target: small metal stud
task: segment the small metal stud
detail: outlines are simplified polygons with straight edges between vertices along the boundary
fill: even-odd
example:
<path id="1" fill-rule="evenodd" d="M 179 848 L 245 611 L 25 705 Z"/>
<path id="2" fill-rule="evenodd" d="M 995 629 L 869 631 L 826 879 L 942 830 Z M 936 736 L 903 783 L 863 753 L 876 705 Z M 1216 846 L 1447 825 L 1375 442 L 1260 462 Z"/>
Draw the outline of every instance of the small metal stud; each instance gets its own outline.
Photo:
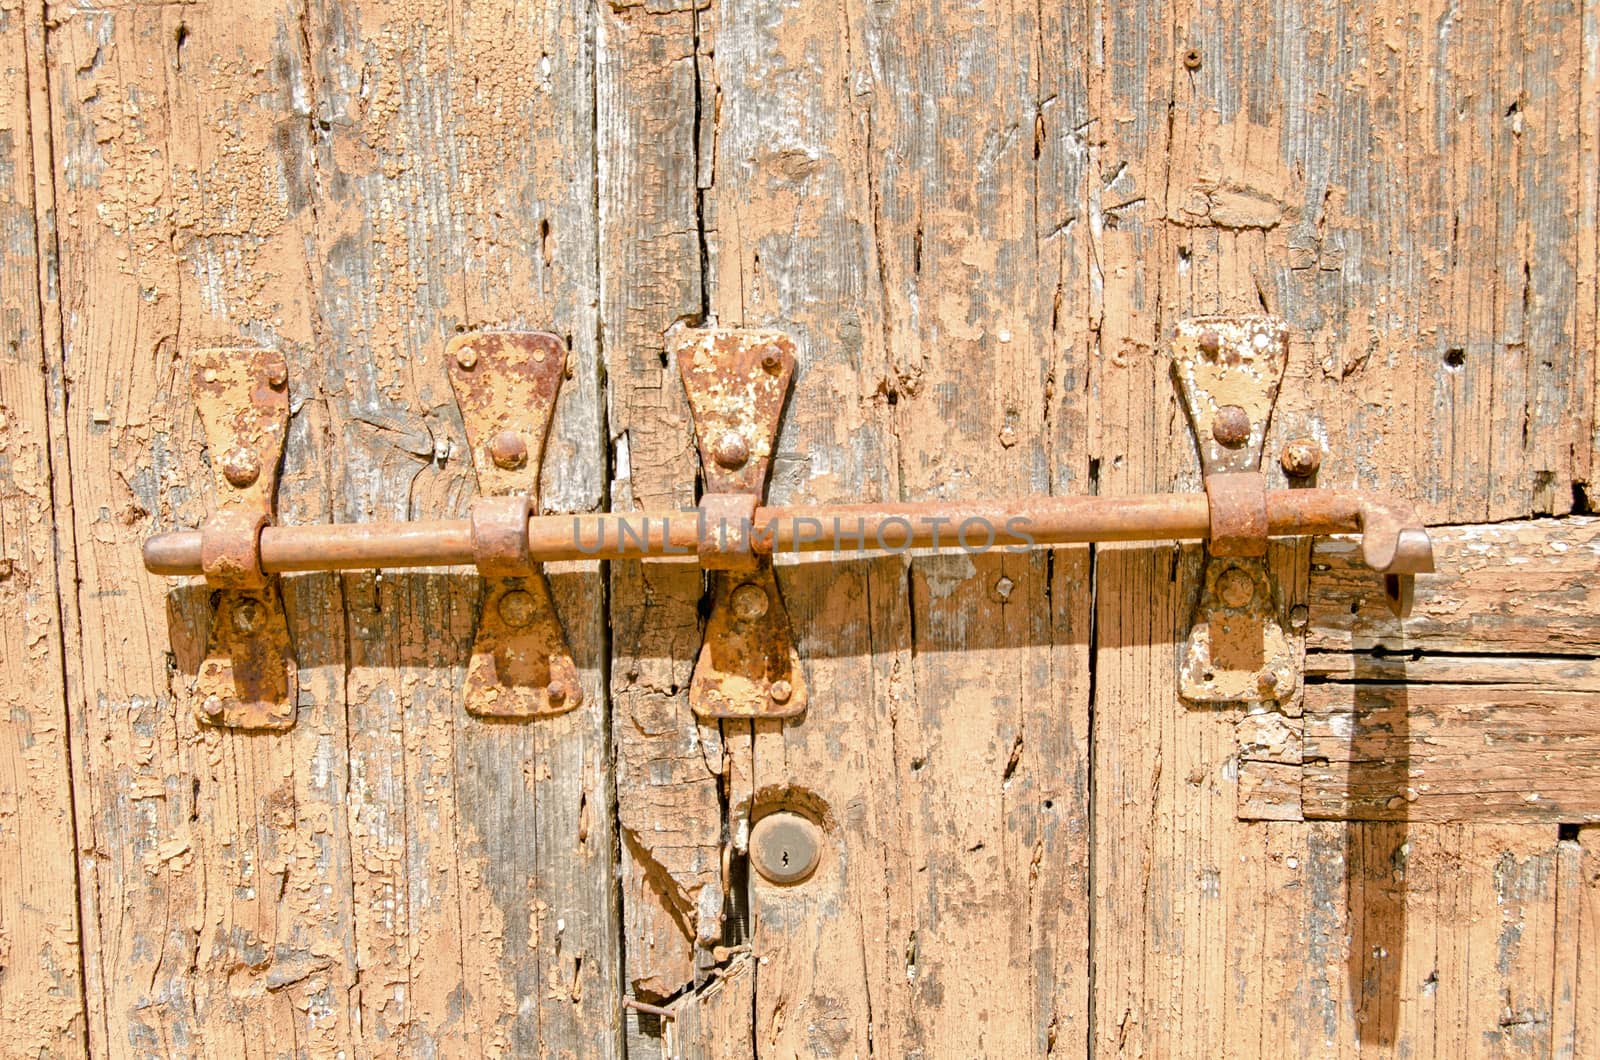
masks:
<path id="1" fill-rule="evenodd" d="M 260 461 L 256 454 L 250 449 L 240 446 L 230 450 L 224 455 L 222 467 L 224 476 L 230 484 L 237 488 L 245 488 L 256 482 L 260 474 Z"/>
<path id="2" fill-rule="evenodd" d="M 713 457 L 718 464 L 727 469 L 732 470 L 742 467 L 749 459 L 749 447 L 744 437 L 736 431 L 729 431 L 718 440 L 713 449 Z"/>
<path id="3" fill-rule="evenodd" d="M 491 440 L 488 449 L 491 458 L 497 467 L 508 470 L 519 468 L 526 464 L 528 454 L 526 442 L 518 432 L 509 429 L 500 432 Z"/>
<path id="4" fill-rule="evenodd" d="M 1248 442 L 1251 432 L 1251 423 L 1247 412 L 1239 405 L 1228 405 L 1219 409 L 1213 422 L 1213 435 L 1217 442 L 1228 448 L 1240 448 Z"/>
<path id="5" fill-rule="evenodd" d="M 734 612 L 740 619 L 751 620 L 763 617 L 769 609 L 769 600 L 766 591 L 761 587 L 752 583 L 744 583 L 732 592 L 731 603 Z"/>
<path id="6" fill-rule="evenodd" d="M 1218 595 L 1226 606 L 1233 608 L 1244 607 L 1253 597 L 1255 590 L 1254 581 L 1248 573 L 1239 567 L 1230 567 L 1219 576 L 1216 587 Z"/>

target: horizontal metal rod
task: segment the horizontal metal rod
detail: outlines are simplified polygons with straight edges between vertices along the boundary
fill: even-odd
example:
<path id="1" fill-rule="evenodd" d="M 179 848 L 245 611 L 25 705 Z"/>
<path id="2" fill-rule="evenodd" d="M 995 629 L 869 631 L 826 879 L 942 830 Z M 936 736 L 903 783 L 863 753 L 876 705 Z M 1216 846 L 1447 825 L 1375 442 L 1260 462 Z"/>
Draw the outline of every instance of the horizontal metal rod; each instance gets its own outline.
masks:
<path id="1" fill-rule="evenodd" d="M 1204 539 L 1210 532 L 1210 512 L 1205 493 L 1104 497 L 1089 496 L 1031 497 L 1019 501 L 777 506 L 756 508 L 752 534 L 755 550 L 764 553 L 1014 549 L 1097 541 L 1150 541 Z M 271 573 L 458 565 L 473 563 L 470 523 L 465 519 L 266 527 L 260 538 L 262 569 Z M 538 561 L 695 556 L 700 533 L 700 511 L 536 516 L 527 524 L 530 553 Z M 1272 535 L 1328 534 L 1361 530 L 1378 502 L 1358 492 L 1315 490 L 1267 490 L 1268 528 Z M 147 570 L 162 575 L 201 575 L 201 533 L 185 531 L 154 535 L 144 546 Z"/>

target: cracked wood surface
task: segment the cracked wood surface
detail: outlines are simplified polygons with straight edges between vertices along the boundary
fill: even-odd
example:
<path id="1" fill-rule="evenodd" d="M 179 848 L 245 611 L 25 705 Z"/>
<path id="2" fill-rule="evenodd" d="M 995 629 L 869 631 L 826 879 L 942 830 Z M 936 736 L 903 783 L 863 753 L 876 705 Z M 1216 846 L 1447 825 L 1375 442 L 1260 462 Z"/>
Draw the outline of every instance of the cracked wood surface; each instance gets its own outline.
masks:
<path id="1" fill-rule="evenodd" d="M 86 1028 L 74 864 L 75 858 L 64 680 L 62 588 L 72 576 L 72 555 L 58 552 L 58 526 L 50 460 L 59 446 L 62 408 L 58 371 L 46 358 L 50 332 L 60 328 L 50 258 L 53 235 L 47 159 L 49 147 L 44 87 L 37 76 L 45 32 L 36 10 L 0 4 L 0 231 L 0 538 L 0 1044 L 11 1056 L 56 1057 L 81 1055 Z"/>
<path id="2" fill-rule="evenodd" d="M 138 541 L 155 530 L 198 524 L 208 504 L 206 457 L 183 379 L 186 352 L 221 336 L 273 344 L 289 357 L 293 415 L 278 515 L 297 523 L 457 514 L 474 491 L 470 459 L 440 358 L 456 329 L 494 325 L 544 327 L 571 336 L 572 368 L 549 444 L 541 498 L 547 511 L 599 507 L 601 419 L 596 341 L 591 16 L 558 4 L 146 5 L 50 8 L 48 73 L 63 325 L 51 362 L 67 386 L 66 451 L 54 455 L 82 584 L 68 606 L 83 639 L 68 655 L 90 1049 L 97 1055 L 432 1055 L 621 1052 L 609 754 L 599 676 L 603 663 L 602 586 L 593 563 L 551 567 L 556 602 L 590 691 L 581 710 L 539 725 L 494 725 L 466 716 L 458 694 L 476 606 L 477 578 L 455 573 L 312 575 L 284 580 L 301 684 L 296 728 L 280 737 L 197 728 L 183 700 L 204 642 L 208 592 L 199 584 L 173 588 L 139 570 Z"/>
<path id="3" fill-rule="evenodd" d="M 0 598 L 6 599 L 10 775 L 0 812 L 0 861 L 33 882 L 0 900 L 0 1022 L 9 1052 L 110 1055 L 661 1055 L 1592 1055 L 1600 1006 L 1597 830 L 1561 812 L 1404 796 L 1391 763 L 1352 810 L 1347 772 L 1303 790 L 1307 750 L 1334 763 L 1350 704 L 1399 691 L 1408 745 L 1482 730 L 1447 713 L 1470 696 L 1526 736 L 1513 707 L 1586 724 L 1593 652 L 1591 519 L 1565 518 L 1592 494 L 1600 280 L 1596 5 L 1167 6 L 668 0 L 78 5 L 0 4 L 0 48 L 29 75 L 0 96 L 6 350 L 0 352 Z M 690 564 L 561 565 L 550 579 L 589 693 L 577 713 L 526 727 L 470 719 L 457 695 L 477 584 L 465 573 L 310 575 L 285 583 L 303 684 L 296 730 L 271 738 L 198 729 L 181 700 L 204 645 L 207 592 L 139 572 L 137 541 L 205 516 L 209 459 L 182 385 L 187 350 L 221 339 L 272 342 L 290 357 L 294 410 L 279 515 L 295 523 L 457 514 L 473 489 L 440 356 L 454 329 L 506 322 L 568 334 L 575 352 L 543 475 L 546 510 L 670 511 L 694 502 L 697 474 L 687 409 L 660 332 L 682 316 L 791 330 L 802 362 L 768 494 L 780 502 L 1198 489 L 1198 466 L 1167 373 L 1162 338 L 1180 315 L 1265 308 L 1291 322 L 1291 364 L 1266 451 L 1306 435 L 1327 445 L 1320 483 L 1408 495 L 1442 532 L 1442 567 L 1399 637 L 1344 542 L 1275 544 L 1285 627 L 1307 602 L 1313 687 L 1270 717 L 1180 703 L 1174 673 L 1202 568 L 1200 548 L 1142 547 L 778 565 L 813 695 L 803 722 L 700 725 L 687 706 L 704 582 Z M 786 801 L 821 819 L 828 847 L 816 878 L 789 890 L 746 878 L 748 823 Z M 678 1022 L 619 1010 L 623 992 L 678 1014 Z M 76 828 L 79 910 L 66 890 Z"/>

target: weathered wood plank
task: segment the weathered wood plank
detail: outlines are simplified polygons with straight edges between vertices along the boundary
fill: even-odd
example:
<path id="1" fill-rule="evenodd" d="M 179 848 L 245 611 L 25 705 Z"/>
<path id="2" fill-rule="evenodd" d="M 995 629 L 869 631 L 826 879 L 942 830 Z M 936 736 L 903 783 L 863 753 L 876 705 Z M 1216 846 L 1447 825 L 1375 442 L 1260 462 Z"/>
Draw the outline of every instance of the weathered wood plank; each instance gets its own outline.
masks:
<path id="1" fill-rule="evenodd" d="M 709 302 L 721 324 L 783 327 L 796 335 L 802 364 L 779 444 L 770 496 L 787 502 L 988 495 L 1019 489 L 1084 488 L 1084 465 L 1066 459 L 1083 429 L 1081 375 L 1065 381 L 1039 350 L 1073 342 L 1053 331 L 1057 287 L 1075 288 L 1086 244 L 1059 234 L 1058 152 L 1041 166 L 1036 135 L 1045 97 L 1070 89 L 1055 23 L 1043 57 L 1036 11 L 845 4 L 825 12 L 722 3 L 704 18 L 714 49 L 715 170 L 704 200 L 714 269 Z M 830 854 L 813 880 L 791 888 L 751 880 L 751 943 L 758 960 L 755 1037 L 764 1052 L 1040 1052 L 1086 1040 L 1085 865 L 1088 552 L 1079 548 L 1045 556 L 957 556 L 926 560 L 780 564 L 780 582 L 807 662 L 808 715 L 785 725 L 727 726 L 735 843 L 753 815 L 797 803 L 822 813 Z"/>
<path id="2" fill-rule="evenodd" d="M 1557 855 L 1556 949 L 1552 1054 L 1562 1060 L 1571 1060 L 1593 1054 L 1600 1045 L 1600 828 L 1589 826 L 1573 830 L 1575 834 L 1561 838 Z"/>
<path id="3" fill-rule="evenodd" d="M 1312 684 L 1306 700 L 1302 797 L 1306 817 L 1360 820 L 1505 820 L 1600 821 L 1600 695 L 1545 687 L 1518 688 L 1504 684 L 1330 684 Z"/>
<path id="4" fill-rule="evenodd" d="M 86 1012 L 80 960 L 75 839 L 69 772 L 61 587 L 72 568 L 70 541 L 53 508 L 56 488 L 50 458 L 63 410 L 46 351 L 58 348 L 60 328 L 51 254 L 54 240 L 42 11 L 36 5 L 0 7 L 0 334 L 0 660 L 0 1038 L 7 1053 L 37 1057 L 82 1056 L 87 1043 Z"/>
<path id="5" fill-rule="evenodd" d="M 1558 847 L 1555 827 L 1490 824 L 1258 822 L 1240 828 L 1238 887 L 1224 893 L 1230 903 L 1229 964 L 1223 993 L 1227 1038 L 1217 1055 L 1243 1057 L 1408 1055 L 1551 1056 L 1561 1025 L 1551 1021 L 1559 1012 Z M 1592 1034 L 1597 1018 L 1593 1011 L 1569 1014 Z"/>
<path id="6" fill-rule="evenodd" d="M 204 643 L 205 591 L 166 589 L 137 570 L 137 540 L 155 529 L 199 522 L 210 478 L 182 384 L 184 351 L 216 336 L 273 344 L 289 355 L 294 413 L 279 509 L 286 522 L 457 512 L 474 487 L 440 354 L 455 328 L 502 324 L 552 328 L 570 336 L 575 356 L 547 456 L 543 496 L 548 510 L 598 507 L 602 446 L 595 316 L 591 34 L 587 13 L 556 4 L 473 8 L 124 8 L 109 12 L 62 9 L 52 36 L 64 292 L 73 466 L 107 470 L 72 478 L 85 583 L 83 662 L 73 668 L 74 730 L 88 750 L 76 776 L 92 941 L 85 956 L 104 1007 L 96 1049 L 256 1054 L 580 1048 L 594 1056 L 620 1052 L 609 761 L 601 670 L 600 576 L 593 564 L 552 568 L 553 590 L 589 687 L 583 710 L 539 726 L 491 726 L 466 718 L 457 692 L 476 605 L 476 578 L 429 575 L 288 578 L 285 588 L 302 680 L 298 726 L 281 737 L 198 730 L 176 701 Z M 173 637 L 170 679 L 163 625 Z"/>
<path id="7" fill-rule="evenodd" d="M 1417 577 L 1414 612 L 1402 623 L 1393 616 L 1384 600 L 1382 579 L 1360 565 L 1356 540 L 1344 537 L 1319 539 L 1315 546 L 1307 650 L 1330 654 L 1378 648 L 1397 654 L 1419 651 L 1459 654 L 1600 655 L 1600 583 L 1592 576 L 1600 557 L 1600 518 L 1573 517 L 1563 519 L 1436 527 L 1430 531 L 1435 546 L 1437 573 Z M 1349 665 L 1337 658 L 1316 660 L 1319 667 Z"/>
<path id="8" fill-rule="evenodd" d="M 600 507 L 603 465 L 597 321 L 593 19 L 586 6 L 507 0 L 476 5 L 386 3 L 318 5 L 305 16 L 306 119 L 315 132 L 310 203 L 316 222 L 311 263 L 323 360 L 316 369 L 340 458 L 331 469 L 337 519 L 418 518 L 459 512 L 475 490 L 471 461 L 442 361 L 445 344 L 458 330 L 497 326 L 539 328 L 566 336 L 572 352 L 540 479 L 543 511 L 588 511 Z M 346 691 L 350 725 L 350 811 L 356 947 L 363 1031 L 379 1048 L 424 1053 L 577 1051 L 606 1056 L 620 1053 L 620 992 L 615 910 L 600 569 L 594 564 L 561 564 L 546 569 L 586 689 L 583 704 L 569 715 L 530 723 L 495 724 L 465 714 L 459 690 L 477 607 L 477 578 L 413 573 L 345 576 L 353 642 Z"/>
<path id="9" fill-rule="evenodd" d="M 285 519 L 311 521 L 329 514 L 320 458 L 321 417 L 301 372 L 313 336 L 304 257 L 309 221 L 296 197 L 308 181 L 303 118 L 296 118 L 298 36 L 294 11 L 268 4 L 235 9 L 133 6 L 106 12 L 53 6 L 49 58 L 64 343 L 55 366 L 67 390 L 66 448 L 54 455 L 56 473 L 69 487 L 79 580 L 75 603 L 83 647 L 67 666 L 73 743 L 92 1051 L 96 1053 L 257 1055 L 350 1049 L 357 1031 L 349 1000 L 356 983 L 349 951 L 350 889 L 344 839 L 343 631 L 335 582 L 325 577 L 299 579 L 285 590 L 300 664 L 299 725 L 287 735 L 242 736 L 198 729 L 185 698 L 204 646 L 209 594 L 201 587 L 173 587 L 140 571 L 138 541 L 152 531 L 200 522 L 209 501 L 211 475 L 186 387 L 186 351 L 211 341 L 277 345 L 290 357 L 296 408 L 278 509 Z"/>
<path id="10" fill-rule="evenodd" d="M 675 365 L 668 364 L 662 334 L 674 320 L 702 313 L 703 280 L 697 206 L 700 145 L 710 137 L 710 115 L 697 112 L 699 47 L 694 5 L 601 5 L 597 78 L 601 270 L 599 291 L 610 402 L 608 432 L 614 455 L 610 505 L 616 511 L 673 512 L 696 504 L 696 467 L 689 412 Z M 723 827 L 716 726 L 700 727 L 687 703 L 687 691 L 699 641 L 699 604 L 704 580 L 697 565 L 676 563 L 613 563 L 611 570 L 612 672 L 626 959 L 630 993 L 649 1003 L 669 998 L 694 982 L 703 908 L 713 917 L 721 914 Z M 712 921 L 704 927 L 718 941 L 722 929 Z"/>
<path id="11" fill-rule="evenodd" d="M 670 1008 L 673 1014 L 665 1029 L 665 1055 L 686 1060 L 746 1060 L 757 1055 L 752 1014 L 757 965 L 746 956 L 736 960 L 702 989 L 675 1002 Z"/>
<path id="12" fill-rule="evenodd" d="M 1411 496 L 1433 523 L 1568 511 L 1594 392 L 1562 381 L 1593 373 L 1569 308 L 1580 233 L 1575 225 L 1579 147 L 1576 99 L 1526 87 L 1530 79 L 1578 78 L 1578 23 L 1572 8 L 1544 8 L 1528 17 L 1426 4 L 1395 8 L 1318 3 L 1265 11 L 1239 4 L 1182 13 L 1160 4 L 1098 10 L 1078 52 L 1090 59 L 1091 179 L 1085 183 L 1103 298 L 1091 358 L 1096 430 L 1091 442 L 1103 493 L 1195 486 L 1193 448 L 1172 397 L 1159 342 L 1172 319 L 1200 311 L 1269 311 L 1285 316 L 1297 333 L 1267 447 L 1269 476 L 1282 441 L 1308 435 L 1328 444 L 1319 485 L 1375 487 Z M 1197 562 L 1190 553 L 1100 549 L 1095 670 L 1096 913 L 1095 1042 L 1100 1051 L 1194 1056 L 1252 1049 L 1222 1041 L 1215 1013 L 1228 1009 L 1227 992 L 1267 990 L 1254 964 L 1234 983 L 1213 963 L 1232 933 L 1212 894 L 1255 922 L 1257 911 L 1233 892 L 1240 885 L 1278 890 L 1285 861 L 1257 866 L 1253 827 L 1213 815 L 1216 801 L 1270 802 L 1273 815 L 1292 816 L 1292 797 L 1267 797 L 1278 763 L 1234 763 L 1233 711 L 1194 711 L 1178 703 L 1168 666 L 1186 630 Z M 1365 574 L 1358 613 L 1381 602 L 1381 581 Z M 1556 261 L 1524 269 L 1545 236 Z M 1537 119 L 1540 157 L 1529 156 L 1527 123 Z"/>

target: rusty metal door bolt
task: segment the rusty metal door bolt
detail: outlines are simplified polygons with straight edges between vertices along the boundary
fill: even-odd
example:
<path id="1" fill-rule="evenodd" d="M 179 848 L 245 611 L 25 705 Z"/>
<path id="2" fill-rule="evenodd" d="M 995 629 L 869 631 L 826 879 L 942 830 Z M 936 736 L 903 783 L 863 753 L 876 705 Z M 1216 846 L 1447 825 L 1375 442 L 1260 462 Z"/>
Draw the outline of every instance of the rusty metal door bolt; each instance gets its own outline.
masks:
<path id="1" fill-rule="evenodd" d="M 1205 317 L 1180 322 L 1173 334 L 1173 372 L 1193 430 L 1206 492 L 1118 497 L 1042 496 L 987 502 L 764 506 L 762 502 L 781 415 L 795 369 L 794 344 L 781 332 L 675 327 L 666 336 L 688 394 L 706 487 L 701 507 L 680 513 L 537 516 L 537 478 L 567 352 L 559 338 L 539 333 L 478 333 L 453 340 L 447 358 L 483 493 L 468 519 L 297 527 L 217 522 L 204 531 L 158 534 L 144 545 L 145 567 L 158 575 L 258 576 L 298 571 L 476 564 L 491 584 L 468 681 L 468 707 L 476 713 L 524 718 L 569 710 L 582 700 L 577 674 L 537 563 L 555 560 L 693 559 L 713 573 L 711 614 L 691 688 L 691 702 L 703 717 L 785 717 L 803 712 L 808 692 L 771 562 L 774 553 L 1025 549 L 1091 541 L 1208 540 L 1212 557 L 1181 673 L 1185 697 L 1213 701 L 1280 699 L 1292 694 L 1296 676 L 1276 614 L 1279 602 L 1264 561 L 1268 536 L 1360 533 L 1365 564 L 1384 575 L 1390 603 L 1401 616 L 1410 608 L 1412 575 L 1433 570 L 1432 542 L 1408 504 L 1359 491 L 1265 489 L 1262 452 L 1287 358 L 1287 328 L 1269 317 Z M 210 439 L 219 460 L 219 489 L 260 493 L 278 459 L 226 432 Z M 1306 440 L 1288 444 L 1280 460 L 1293 480 L 1316 474 L 1322 447 Z M 258 396 L 279 394 L 281 370 L 263 362 Z"/>

